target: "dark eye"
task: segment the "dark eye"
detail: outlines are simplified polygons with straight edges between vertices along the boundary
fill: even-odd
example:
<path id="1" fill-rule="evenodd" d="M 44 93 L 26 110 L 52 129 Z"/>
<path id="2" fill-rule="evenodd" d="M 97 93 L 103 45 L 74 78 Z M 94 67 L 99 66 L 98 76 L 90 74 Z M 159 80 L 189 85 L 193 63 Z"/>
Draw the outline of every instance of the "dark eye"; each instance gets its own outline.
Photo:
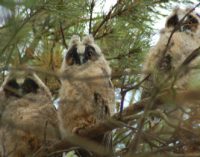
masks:
<path id="1" fill-rule="evenodd" d="M 66 56 L 66 64 L 70 66 L 71 65 L 77 64 L 81 64 L 79 56 L 77 50 L 76 46 L 72 46 L 74 47 L 70 48 Z"/>
<path id="2" fill-rule="evenodd" d="M 87 54 L 89 60 L 90 59 L 96 54 L 96 53 L 95 49 L 91 46 L 86 46 L 85 53 L 86 56 Z"/>
<path id="3" fill-rule="evenodd" d="M 93 61 L 97 60 L 98 56 L 98 55 L 95 50 L 95 48 L 89 45 L 87 45 L 85 49 L 84 58 L 84 63 L 88 61 L 88 60 L 92 60 Z"/>
<path id="4" fill-rule="evenodd" d="M 195 16 L 189 15 L 186 19 L 184 23 L 183 24 L 183 31 L 185 31 L 189 30 L 195 32 L 197 29 L 199 22 L 198 24 L 198 20 L 194 17 Z"/>
<path id="5" fill-rule="evenodd" d="M 94 55 L 94 51 L 90 49 L 87 53 L 89 58 L 89 59 Z"/>
<path id="6" fill-rule="evenodd" d="M 37 83 L 33 80 L 29 78 L 26 78 L 24 82 L 21 87 L 22 89 L 23 94 L 34 93 L 36 93 L 39 87 Z"/>
<path id="7" fill-rule="evenodd" d="M 13 79 L 9 81 L 8 81 L 5 87 L 4 88 L 5 95 L 8 97 L 9 96 L 14 96 L 18 97 L 19 95 L 18 91 L 20 88 L 20 87 L 16 81 L 17 80 Z"/>
<path id="8" fill-rule="evenodd" d="M 176 15 L 174 15 L 168 19 L 166 23 L 166 27 L 174 27 L 179 23 L 178 16 Z"/>

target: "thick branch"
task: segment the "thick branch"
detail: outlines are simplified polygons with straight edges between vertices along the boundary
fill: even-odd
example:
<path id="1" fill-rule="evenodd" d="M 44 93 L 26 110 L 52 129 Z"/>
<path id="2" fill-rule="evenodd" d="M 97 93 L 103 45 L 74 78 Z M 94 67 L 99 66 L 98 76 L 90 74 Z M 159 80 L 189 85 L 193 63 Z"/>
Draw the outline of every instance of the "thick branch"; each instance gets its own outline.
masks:
<path id="1" fill-rule="evenodd" d="M 53 154 L 53 152 L 56 152 L 60 150 L 64 150 L 68 149 L 72 147 L 79 146 L 77 147 L 83 148 L 89 151 L 91 151 L 97 154 L 104 156 L 113 156 L 111 152 L 103 146 L 98 143 L 95 142 L 86 138 L 72 134 L 68 132 L 67 135 L 68 135 L 65 140 L 63 140 L 57 143 L 51 147 L 46 150 L 50 153 L 48 154 Z"/>
<path id="2" fill-rule="evenodd" d="M 104 147 L 92 141 L 88 140 L 88 138 L 91 138 L 96 137 L 114 129 L 124 127 L 124 125 L 120 122 L 126 122 L 134 119 L 126 118 L 127 117 L 132 116 L 144 110 L 145 106 L 149 104 L 151 98 L 146 98 L 141 101 L 134 104 L 124 109 L 122 113 L 122 119 L 118 120 L 120 116 L 120 113 L 117 113 L 111 117 L 113 118 L 108 120 L 100 123 L 90 128 L 86 128 L 86 129 L 80 131 L 79 134 L 81 137 L 74 135 L 70 135 L 67 139 L 60 142 L 48 149 L 50 153 L 51 152 L 67 149 L 71 147 L 78 146 L 94 152 L 96 153 L 100 153 L 100 155 L 103 149 L 105 153 Z M 161 94 L 156 98 L 164 102 L 166 100 L 166 96 L 168 98 L 167 100 L 170 101 L 172 100 L 178 104 L 182 103 L 186 101 L 193 101 L 200 100 L 199 96 L 200 90 L 181 91 L 177 91 L 175 98 L 170 88 Z M 156 108 L 163 104 L 162 103 L 154 105 Z M 105 152 L 109 154 L 111 153 L 109 152 Z M 87 137 L 87 139 L 85 138 L 83 137 Z"/>

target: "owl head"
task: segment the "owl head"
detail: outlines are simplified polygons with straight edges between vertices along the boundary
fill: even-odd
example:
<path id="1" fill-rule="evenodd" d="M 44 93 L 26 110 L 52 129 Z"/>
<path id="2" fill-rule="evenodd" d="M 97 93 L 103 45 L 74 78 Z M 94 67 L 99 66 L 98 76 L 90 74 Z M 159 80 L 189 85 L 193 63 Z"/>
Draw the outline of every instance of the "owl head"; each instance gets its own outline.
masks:
<path id="1" fill-rule="evenodd" d="M 45 92 L 48 97 L 51 97 L 51 95 L 50 91 L 38 76 L 33 72 L 22 71 L 14 70 L 15 71 L 10 71 L 8 75 L 3 83 L 0 90 L 4 92 L 6 97 L 15 97 L 20 98 L 25 96 L 30 93 L 36 94 L 40 91 L 43 90 L 41 91 Z"/>
<path id="2" fill-rule="evenodd" d="M 169 16 L 168 16 L 166 20 L 165 27 L 161 30 L 159 39 L 155 46 L 154 46 L 150 49 L 150 53 L 147 55 L 146 60 L 144 64 L 144 68 L 143 68 L 145 73 L 149 73 L 153 72 L 154 74 L 155 69 L 159 71 L 167 71 L 174 70 L 180 67 L 186 58 L 196 49 L 200 46 L 200 18 L 198 14 L 193 9 L 192 13 L 190 8 L 183 9 L 179 8 L 175 8 Z M 199 57 L 198 57 L 190 63 L 191 67 L 195 66 L 200 63 L 199 61 Z"/>
<path id="3" fill-rule="evenodd" d="M 181 24 L 178 30 L 176 31 L 183 32 L 199 34 L 200 37 L 200 18 L 199 14 L 194 11 L 193 11 L 190 13 L 191 8 L 184 9 L 176 8 L 175 8 L 172 13 L 167 19 L 166 21 L 165 28 L 168 28 L 169 30 L 173 30 L 180 22 L 184 17 L 184 19 Z M 184 16 L 187 15 L 186 17 Z"/>
<path id="4" fill-rule="evenodd" d="M 69 67 L 74 66 L 80 66 L 84 64 L 88 64 L 92 62 L 95 62 L 100 59 L 104 59 L 104 57 L 99 47 L 94 41 L 93 37 L 90 35 L 84 37 L 82 41 L 81 41 L 79 36 L 75 35 L 71 38 L 69 45 L 69 47 L 66 54 L 65 53 L 62 65 L 61 70 L 63 70 Z"/>

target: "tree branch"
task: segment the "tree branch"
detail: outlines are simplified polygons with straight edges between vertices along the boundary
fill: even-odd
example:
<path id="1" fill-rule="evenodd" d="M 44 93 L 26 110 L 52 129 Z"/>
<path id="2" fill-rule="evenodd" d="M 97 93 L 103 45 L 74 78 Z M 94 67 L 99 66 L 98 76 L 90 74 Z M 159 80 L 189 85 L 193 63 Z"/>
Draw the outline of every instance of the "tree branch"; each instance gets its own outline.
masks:
<path id="1" fill-rule="evenodd" d="M 101 28 L 104 24 L 105 23 L 106 23 L 110 16 L 112 12 L 117 6 L 119 4 L 119 0 L 111 9 L 108 13 L 103 20 L 99 25 L 95 31 L 93 33 L 94 38 L 95 37 L 97 33 Z"/>
<path id="2" fill-rule="evenodd" d="M 110 131 L 115 130 L 113 129 L 124 127 L 124 125 L 120 122 L 129 122 L 127 121 L 132 120 L 134 119 L 125 118 L 131 116 L 132 116 L 144 110 L 145 106 L 147 106 L 151 100 L 151 98 L 146 98 L 141 101 L 133 104 L 123 110 L 122 114 L 121 112 L 122 117 L 119 122 L 118 120 L 120 116 L 120 112 L 113 115 L 112 118 L 98 124 L 94 126 L 89 128 L 85 128 L 84 130 L 80 130 L 79 135 L 82 137 L 80 137 L 76 135 L 71 135 L 70 134 L 69 139 L 63 140 L 54 145 L 50 148 L 48 148 L 48 152 L 52 153 L 53 152 L 61 150 L 70 148 L 71 147 L 78 146 L 96 153 L 101 153 L 105 148 L 94 142 L 87 139 L 89 138 L 91 139 L 98 136 Z M 200 90 L 194 90 L 186 91 L 180 90 L 182 91 L 177 91 L 176 96 L 173 95 L 171 89 L 169 89 L 160 94 L 157 98 L 157 100 L 159 99 L 164 101 L 167 96 L 168 100 L 172 100 L 177 103 L 182 103 L 187 100 L 193 101 L 200 100 L 199 96 Z M 159 103 L 161 104 L 156 104 L 155 108 L 156 108 L 163 104 Z M 109 152 L 105 152 L 111 155 L 113 153 Z"/>
<path id="3" fill-rule="evenodd" d="M 62 41 L 65 48 L 68 49 L 68 46 L 65 40 L 65 37 L 64 32 L 62 26 L 62 22 L 60 22 L 60 30 L 62 38 Z"/>
<path id="4" fill-rule="evenodd" d="M 92 32 L 92 25 L 93 15 L 93 11 L 95 6 L 95 2 L 96 1 L 92 0 L 90 7 L 90 14 L 89 27 L 89 34 L 93 33 Z"/>

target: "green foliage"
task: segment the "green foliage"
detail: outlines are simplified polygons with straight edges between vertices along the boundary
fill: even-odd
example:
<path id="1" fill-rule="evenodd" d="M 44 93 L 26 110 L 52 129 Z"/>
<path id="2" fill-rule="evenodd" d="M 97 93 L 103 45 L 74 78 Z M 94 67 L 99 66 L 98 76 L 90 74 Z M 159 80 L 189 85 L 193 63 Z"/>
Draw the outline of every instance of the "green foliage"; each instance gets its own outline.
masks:
<path id="1" fill-rule="evenodd" d="M 104 0 L 95 0 L 95 8 L 99 8 L 100 11 L 91 10 L 91 1 L 79 0 L 23 0 L 19 1 L 9 0 L 0 0 L 0 5 L 6 8 L 11 15 L 5 18 L 5 23 L 0 28 L 0 36 L 1 40 L 0 45 L 0 64 L 1 68 L 11 65 L 16 67 L 21 65 L 38 67 L 45 71 L 58 71 L 61 64 L 62 56 L 63 52 L 66 48 L 63 42 L 63 35 L 67 44 L 72 35 L 77 34 L 81 36 L 81 37 L 91 31 L 106 57 L 108 59 L 113 70 L 113 82 L 115 87 L 121 89 L 127 85 L 132 85 L 140 81 L 142 63 L 144 58 L 150 47 L 150 43 L 152 39 L 153 25 L 156 19 L 163 15 L 158 10 L 161 8 L 167 10 L 171 10 L 171 6 L 176 2 L 176 4 L 191 4 L 191 1 L 187 0 L 118 0 L 117 4 L 111 7 L 110 11 L 106 12 L 102 9 L 105 2 Z M 117 148 L 125 148 L 129 143 L 133 133 L 128 129 L 123 128 L 116 131 L 114 135 L 114 143 Z M 45 73 L 40 75 L 54 93 L 58 92 L 59 82 L 53 77 L 48 77 Z M 164 122 L 157 129 L 159 132 L 163 131 Z M 151 146 L 143 146 L 140 151 L 150 149 Z M 0 81 L 3 82 L 4 73 L 1 73 Z M 90 20 L 90 12 L 93 11 L 93 18 Z M 152 145 L 157 145 L 156 141 L 152 140 Z M 135 94 L 138 89 L 133 89 L 132 93 Z M 149 127 L 149 124 L 146 124 L 146 131 Z M 73 156 L 73 153 L 67 155 L 68 157 Z M 128 75 L 123 74 L 128 71 Z M 91 29 L 89 23 L 91 23 Z M 134 125 L 134 123 L 129 125 Z"/>

